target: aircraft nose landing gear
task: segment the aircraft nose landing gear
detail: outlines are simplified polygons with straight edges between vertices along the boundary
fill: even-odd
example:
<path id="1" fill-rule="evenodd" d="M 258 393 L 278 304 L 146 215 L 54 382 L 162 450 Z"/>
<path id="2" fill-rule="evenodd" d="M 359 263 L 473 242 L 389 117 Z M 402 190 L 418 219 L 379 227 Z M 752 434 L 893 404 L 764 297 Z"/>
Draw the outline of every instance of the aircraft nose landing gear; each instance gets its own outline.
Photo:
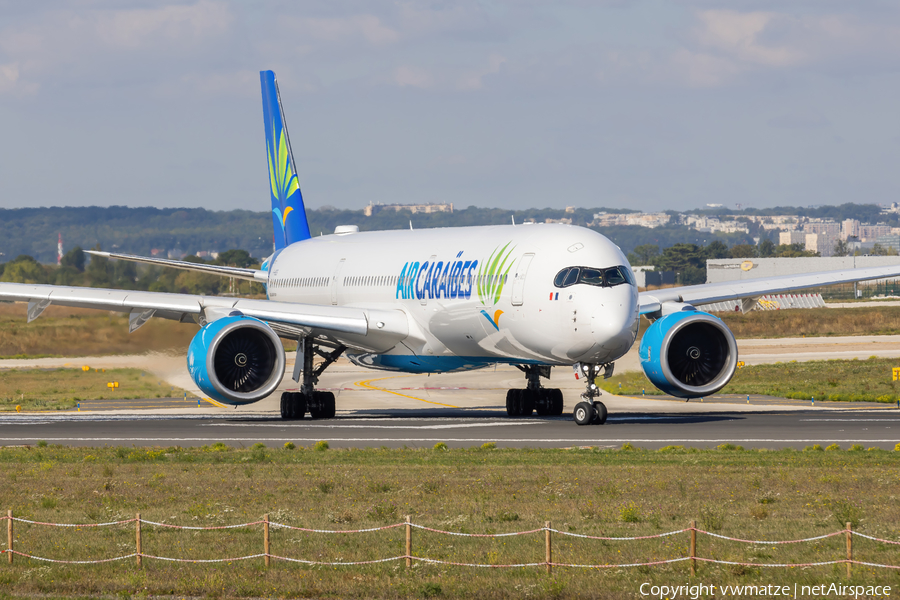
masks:
<path id="1" fill-rule="evenodd" d="M 603 377 L 607 378 L 612 375 L 613 367 L 612 363 L 604 365 L 582 363 L 575 366 L 581 377 L 585 377 L 586 391 L 581 394 L 582 401 L 575 405 L 572 417 L 579 426 L 593 424 L 598 425 L 606 423 L 608 412 L 602 401 L 594 399 L 600 396 L 601 392 L 595 381 L 603 370 Z"/>

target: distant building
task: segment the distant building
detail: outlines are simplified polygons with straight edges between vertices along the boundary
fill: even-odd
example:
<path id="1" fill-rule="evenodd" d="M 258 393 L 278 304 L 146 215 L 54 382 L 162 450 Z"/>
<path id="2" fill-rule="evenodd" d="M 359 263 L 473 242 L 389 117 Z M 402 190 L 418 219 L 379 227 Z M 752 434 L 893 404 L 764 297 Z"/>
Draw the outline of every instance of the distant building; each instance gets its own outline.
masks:
<path id="1" fill-rule="evenodd" d="M 859 237 L 861 241 L 867 241 L 876 240 L 878 237 L 892 234 L 892 228 L 888 225 L 860 225 L 858 238 Z"/>
<path id="2" fill-rule="evenodd" d="M 805 233 L 805 250 L 811 252 L 816 252 L 822 257 L 828 257 L 833 256 L 835 243 L 840 237 L 827 233 Z"/>
<path id="3" fill-rule="evenodd" d="M 801 231 L 792 230 L 779 233 L 779 245 L 806 244 L 806 235 Z"/>
<path id="4" fill-rule="evenodd" d="M 874 243 L 876 243 L 883 248 L 892 248 L 896 251 L 900 251 L 900 235 L 894 234 L 886 234 L 888 235 L 883 235 L 876 238 Z"/>
<path id="5" fill-rule="evenodd" d="M 622 226 L 638 226 L 650 228 L 656 228 L 667 224 L 671 221 L 671 216 L 665 213 L 620 213 L 622 214 L 601 212 L 594 214 L 594 220 L 592 225 L 601 227 Z"/>
<path id="6" fill-rule="evenodd" d="M 432 213 L 446 212 L 453 213 L 453 203 L 429 204 L 377 204 L 371 203 L 364 208 L 364 216 L 371 216 L 385 210 L 392 210 L 398 212 L 402 210 L 409 210 L 412 214 L 423 213 L 427 214 Z"/>
<path id="7" fill-rule="evenodd" d="M 551 223 L 572 224 L 572 218 L 562 218 L 558 219 L 546 218 L 545 223 L 551 224 Z"/>
<path id="8" fill-rule="evenodd" d="M 834 222 L 809 222 L 804 224 L 803 231 L 808 234 L 823 234 L 834 237 L 839 237 L 841 233 L 841 224 Z"/>
<path id="9" fill-rule="evenodd" d="M 860 238 L 860 221 L 853 219 L 845 219 L 841 225 L 841 239 L 846 240 L 851 237 L 856 238 Z"/>
<path id="10" fill-rule="evenodd" d="M 736 232 L 749 233 L 749 229 L 746 223 L 732 220 L 723 221 L 716 217 L 705 217 L 689 216 L 684 218 L 684 224 L 693 228 L 701 232 L 713 232 L 736 233 Z"/>

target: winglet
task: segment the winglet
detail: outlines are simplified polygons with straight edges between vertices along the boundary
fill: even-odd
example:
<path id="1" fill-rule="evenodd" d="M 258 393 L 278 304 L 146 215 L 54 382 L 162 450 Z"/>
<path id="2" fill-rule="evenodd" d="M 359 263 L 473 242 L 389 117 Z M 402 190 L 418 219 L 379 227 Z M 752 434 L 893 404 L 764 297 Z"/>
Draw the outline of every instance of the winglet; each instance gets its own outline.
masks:
<path id="1" fill-rule="evenodd" d="M 274 233 L 275 249 L 279 250 L 290 244 L 310 238 L 310 232 L 291 147 L 277 83 L 274 71 L 260 71 L 270 187 Z"/>

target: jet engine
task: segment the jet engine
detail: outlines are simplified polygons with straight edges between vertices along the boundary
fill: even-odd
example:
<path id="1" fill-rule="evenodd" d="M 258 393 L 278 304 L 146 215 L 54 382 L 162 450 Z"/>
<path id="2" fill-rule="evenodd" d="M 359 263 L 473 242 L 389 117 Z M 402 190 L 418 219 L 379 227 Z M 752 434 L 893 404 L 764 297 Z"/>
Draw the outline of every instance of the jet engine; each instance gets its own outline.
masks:
<path id="1" fill-rule="evenodd" d="M 737 365 L 737 346 L 733 334 L 720 319 L 710 314 L 694 310 L 687 310 L 669 314 L 655 321 L 644 333 L 639 350 L 642 368 L 650 381 L 663 392 L 682 398 L 695 398 L 711 395 L 725 386 L 733 376 Z"/>
<path id="2" fill-rule="evenodd" d="M 190 375 L 203 392 L 212 398 L 231 405 L 241 405 L 255 402 L 273 393 L 280 383 L 284 375 L 285 361 L 284 349 L 279 338 L 269 326 L 257 319 L 245 316 L 236 311 L 231 315 L 220 318 L 202 327 L 192 340 L 188 349 L 187 362 Z"/>

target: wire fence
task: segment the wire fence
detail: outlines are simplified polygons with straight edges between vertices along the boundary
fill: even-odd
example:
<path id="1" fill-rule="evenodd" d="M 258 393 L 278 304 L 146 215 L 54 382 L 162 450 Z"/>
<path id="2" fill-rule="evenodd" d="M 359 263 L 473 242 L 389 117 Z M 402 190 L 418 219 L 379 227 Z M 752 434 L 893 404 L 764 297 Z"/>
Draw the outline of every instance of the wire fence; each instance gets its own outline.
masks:
<path id="1" fill-rule="evenodd" d="M 800 539 L 780 540 L 750 540 L 718 534 L 698 528 L 693 520 L 687 528 L 652 535 L 621 537 L 588 535 L 554 529 L 548 521 L 543 527 L 527 530 L 503 533 L 470 533 L 442 530 L 415 523 L 407 516 L 405 521 L 379 527 L 360 529 L 331 530 L 299 527 L 273 521 L 266 515 L 260 520 L 238 524 L 218 526 L 193 526 L 177 525 L 143 519 L 139 513 L 131 519 L 99 523 L 81 523 L 77 524 L 44 522 L 15 517 L 10 509 L 0 520 L 7 520 L 7 548 L 0 553 L 7 554 L 9 564 L 13 564 L 15 556 L 43 562 L 62 564 L 98 564 L 134 559 L 140 568 L 144 558 L 162 561 L 185 563 L 219 563 L 263 559 L 267 567 L 274 560 L 313 566 L 342 566 L 365 565 L 402 561 L 410 568 L 416 562 L 440 565 L 481 568 L 512 568 L 543 567 L 550 574 L 553 567 L 600 569 L 635 567 L 646 567 L 690 561 L 691 575 L 695 574 L 697 563 L 779 568 L 812 567 L 845 564 L 849 578 L 852 565 L 899 570 L 900 566 L 862 561 L 853 558 L 853 538 L 858 537 L 889 545 L 900 545 L 900 541 L 884 539 L 854 531 L 849 521 L 844 529 L 825 534 Z M 95 528 L 135 524 L 135 551 L 121 556 L 90 560 L 64 560 L 38 556 L 14 550 L 14 526 L 16 522 L 37 526 L 68 528 Z M 271 553 L 270 528 L 276 528 L 316 534 L 339 535 L 379 532 L 401 528 L 405 529 L 405 550 L 403 554 L 363 561 L 321 561 L 282 556 Z M 512 564 L 487 564 L 446 561 L 413 554 L 412 531 L 416 529 L 440 535 L 474 538 L 503 538 L 543 534 L 544 561 Z M 194 559 L 158 556 L 142 552 L 142 525 L 179 530 L 203 531 L 241 529 L 262 525 L 264 552 L 244 556 L 208 559 Z M 624 542 L 665 538 L 685 533 L 689 535 L 689 555 L 645 562 L 581 564 L 553 561 L 553 535 L 609 542 Z M 697 555 L 697 534 L 718 539 L 752 545 L 776 545 L 809 543 L 844 535 L 846 542 L 846 557 L 832 560 L 803 563 L 767 563 L 730 561 Z"/>

